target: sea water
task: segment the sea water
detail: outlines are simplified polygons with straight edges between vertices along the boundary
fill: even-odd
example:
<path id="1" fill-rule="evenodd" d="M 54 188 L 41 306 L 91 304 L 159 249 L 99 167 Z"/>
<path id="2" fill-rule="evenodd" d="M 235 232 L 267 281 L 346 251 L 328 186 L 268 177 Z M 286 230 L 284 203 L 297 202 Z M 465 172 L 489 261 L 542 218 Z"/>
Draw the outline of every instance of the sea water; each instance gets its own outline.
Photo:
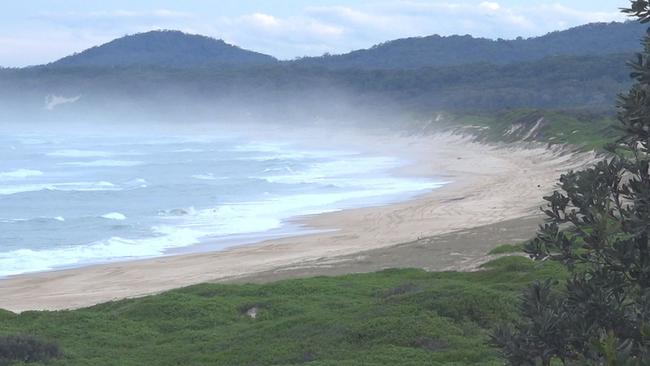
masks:
<path id="1" fill-rule="evenodd" d="M 243 242 L 231 238 L 264 238 L 266 234 L 294 235 L 308 229 L 288 225 L 287 220 L 295 216 L 320 213 L 355 207 L 375 205 L 405 199 L 440 186 L 436 179 L 394 176 L 391 171 L 409 162 L 395 157 L 364 153 L 350 149 L 308 149 L 288 142 L 252 141 L 240 138 L 141 138 L 3 136 L 0 140 L 0 275 L 5 276 L 116 261 L 156 257 L 198 248 L 220 249 Z"/>

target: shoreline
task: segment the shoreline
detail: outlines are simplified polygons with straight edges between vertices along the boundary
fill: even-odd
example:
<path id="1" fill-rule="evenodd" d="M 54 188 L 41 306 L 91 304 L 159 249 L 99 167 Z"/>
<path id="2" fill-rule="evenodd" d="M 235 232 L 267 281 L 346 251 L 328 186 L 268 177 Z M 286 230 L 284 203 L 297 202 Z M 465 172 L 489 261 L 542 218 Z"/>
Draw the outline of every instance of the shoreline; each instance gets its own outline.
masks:
<path id="1" fill-rule="evenodd" d="M 414 163 L 399 169 L 396 173 L 415 176 L 450 178 L 453 182 L 410 200 L 387 205 L 352 209 L 294 218 L 288 222 L 317 232 L 231 247 L 224 250 L 173 255 L 149 259 L 107 263 L 85 267 L 13 276 L 0 281 L 0 308 L 18 312 L 28 310 L 53 310 L 83 307 L 106 301 L 147 295 L 202 282 L 246 277 L 276 269 L 398 245 L 420 239 L 534 215 L 541 203 L 541 196 L 551 190 L 559 175 L 569 169 L 584 165 L 593 159 L 593 154 L 570 154 L 537 146 L 527 149 L 517 146 L 494 146 L 471 142 L 469 138 L 446 134 L 418 137 L 373 136 L 375 150 L 385 154 L 405 157 Z M 461 252 L 468 248 L 457 248 Z"/>
<path id="2" fill-rule="evenodd" d="M 213 282 L 224 283 L 267 283 L 281 280 L 317 276 L 337 276 L 355 273 L 364 273 L 380 271 L 395 268 L 418 268 L 430 271 L 478 271 L 484 263 L 503 256 L 503 254 L 489 255 L 489 251 L 504 243 L 519 243 L 527 241 L 534 236 L 543 220 L 542 215 L 534 215 L 500 222 L 492 224 L 419 239 L 409 242 L 360 252 L 347 255 L 325 258 L 279 267 L 272 270 L 237 277 L 223 278 Z M 457 252 L 458 248 L 462 248 L 462 252 Z"/>

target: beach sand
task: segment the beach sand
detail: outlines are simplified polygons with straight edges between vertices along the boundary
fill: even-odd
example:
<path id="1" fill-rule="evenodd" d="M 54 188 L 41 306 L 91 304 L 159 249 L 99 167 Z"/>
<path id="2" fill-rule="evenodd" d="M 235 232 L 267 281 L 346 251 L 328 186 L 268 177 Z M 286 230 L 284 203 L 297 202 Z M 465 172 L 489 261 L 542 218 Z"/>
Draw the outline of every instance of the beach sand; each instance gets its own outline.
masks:
<path id="1" fill-rule="evenodd" d="M 394 173 L 416 176 L 434 176 L 450 182 L 443 187 L 409 201 L 377 207 L 361 208 L 297 218 L 294 222 L 323 232 L 234 247 L 223 251 L 177 255 L 158 258 L 23 275 L 0 280 L 0 307 L 13 311 L 70 309 L 130 297 L 136 297 L 207 281 L 260 281 L 316 274 L 333 274 L 368 271 L 390 267 L 421 267 L 430 270 L 472 270 L 485 260 L 484 254 L 491 248 L 501 243 L 500 234 L 506 242 L 524 240 L 531 236 L 540 220 L 539 207 L 543 204 L 542 196 L 552 190 L 560 174 L 592 162 L 595 154 L 587 153 L 578 154 L 536 145 L 488 145 L 472 142 L 469 138 L 450 134 L 416 137 L 374 136 L 363 142 L 370 152 L 403 157 L 413 163 Z"/>

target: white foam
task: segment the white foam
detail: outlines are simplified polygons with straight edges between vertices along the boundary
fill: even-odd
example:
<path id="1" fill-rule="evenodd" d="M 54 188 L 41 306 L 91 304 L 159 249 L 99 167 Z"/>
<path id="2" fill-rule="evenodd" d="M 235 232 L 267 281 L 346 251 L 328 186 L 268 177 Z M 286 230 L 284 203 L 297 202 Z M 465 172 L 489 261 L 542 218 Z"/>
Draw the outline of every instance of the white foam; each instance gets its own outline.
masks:
<path id="1" fill-rule="evenodd" d="M 197 153 L 204 152 L 206 151 L 202 149 L 188 148 L 183 148 L 185 149 L 180 149 L 174 150 L 171 152 L 178 153 Z"/>
<path id="2" fill-rule="evenodd" d="M 121 221 L 126 219 L 126 217 L 124 214 L 117 212 L 110 212 L 112 213 L 108 213 L 101 216 L 100 217 L 105 219 L 116 220 Z"/>
<path id="3" fill-rule="evenodd" d="M 63 149 L 65 150 L 59 150 L 45 154 L 48 156 L 59 157 L 79 158 L 100 157 L 110 157 L 115 155 L 114 153 L 105 151 L 91 150 Z"/>
<path id="4" fill-rule="evenodd" d="M 101 181 L 99 182 L 84 182 L 62 183 L 53 183 L 31 184 L 7 186 L 0 186 L 0 195 L 9 195 L 28 192 L 34 192 L 47 190 L 54 191 L 117 191 L 122 189 L 109 182 Z"/>
<path id="5" fill-rule="evenodd" d="M 282 143 L 252 142 L 244 144 L 238 145 L 230 150 L 232 151 L 258 153 L 257 155 L 238 158 L 237 160 L 264 161 L 276 160 L 292 160 L 310 158 L 327 158 L 349 156 L 356 155 L 357 153 L 348 151 L 334 150 L 301 150 L 292 148 L 290 144 Z"/>
<path id="6" fill-rule="evenodd" d="M 75 245 L 43 250 L 21 249 L 0 253 L 0 276 L 6 276 L 32 272 L 44 271 L 59 268 L 131 258 L 144 258 L 162 255 L 165 249 L 187 246 L 198 243 L 198 238 L 202 237 L 204 233 L 187 228 L 177 229 L 169 227 L 159 227 L 154 229 L 157 236 L 145 239 L 136 240 L 117 237 L 99 241 L 86 245 Z"/>
<path id="7" fill-rule="evenodd" d="M 250 206 L 242 210 L 229 206 L 225 206 L 216 210 L 192 211 L 191 223 L 185 226 L 169 225 L 160 225 L 153 228 L 153 237 L 141 239 L 131 239 L 115 237 L 85 245 L 66 246 L 53 249 L 37 250 L 23 249 L 0 253 L 0 276 L 5 276 L 31 272 L 44 271 L 58 268 L 110 261 L 153 257 L 164 255 L 166 250 L 198 244 L 202 238 L 217 235 L 221 236 L 268 230 L 280 226 L 281 222 L 277 219 L 263 216 L 258 218 L 250 217 L 251 209 L 255 210 L 254 206 Z M 209 220 L 209 225 L 201 226 L 202 220 Z M 221 218 L 222 224 L 215 222 L 214 218 Z"/>
<path id="8" fill-rule="evenodd" d="M 1 218 L 0 221 L 0 223 L 11 223 L 23 221 L 28 221 L 25 219 L 7 219 Z"/>
<path id="9" fill-rule="evenodd" d="M 123 185 L 129 188 L 144 188 L 148 187 L 148 183 L 145 179 L 141 178 L 138 178 L 131 180 L 124 183 Z"/>
<path id="10" fill-rule="evenodd" d="M 19 169 L 5 172 L 0 172 L 0 180 L 11 180 L 42 176 L 43 172 L 38 170 L 24 169 Z"/>
<path id="11" fill-rule="evenodd" d="M 154 217 L 141 221 L 156 220 L 150 237 L 140 238 L 113 237 L 91 243 L 76 243 L 64 246 L 65 243 L 43 243 L 54 246 L 47 249 L 24 249 L 0 252 L 0 276 L 118 260 L 162 256 L 170 249 L 189 246 L 208 239 L 240 234 L 257 233 L 280 228 L 287 219 L 300 215 L 328 212 L 361 204 L 380 203 L 385 197 L 412 194 L 441 186 L 440 182 L 387 176 L 387 171 L 404 163 L 398 159 L 387 157 L 374 157 L 339 151 L 293 151 L 283 144 L 251 144 L 235 148 L 255 156 L 244 160 L 287 159 L 300 159 L 302 164 L 269 164 L 260 168 L 259 177 L 251 177 L 290 185 L 308 183 L 309 194 L 286 195 L 289 190 L 282 187 L 281 193 L 271 192 L 258 201 L 225 203 L 217 207 L 196 209 L 192 207 L 162 210 Z M 0 195 L 42 190 L 71 191 L 115 191 L 147 186 L 147 181 L 141 178 L 126 181 L 108 176 L 120 185 L 104 181 L 84 182 L 28 184 L 15 184 L 0 186 Z M 119 152 L 114 153 L 91 150 L 60 150 L 47 155 L 62 157 L 74 157 L 73 161 L 59 163 L 64 166 L 85 167 L 125 167 L 144 164 L 138 161 L 110 160 L 110 156 L 125 155 Z M 210 180 L 223 179 L 213 167 L 202 166 L 194 171 L 206 173 L 191 175 L 193 179 Z M 109 220 L 126 220 L 124 213 L 107 211 L 121 207 L 113 205 L 99 212 L 109 212 L 99 217 Z M 189 205 L 189 202 L 172 200 L 170 205 Z M 49 219 L 63 221 L 63 216 Z M 128 215 L 135 222 L 139 217 Z M 22 172 L 15 175 L 37 174 Z M 66 214 L 70 221 L 75 216 Z M 182 175 L 186 182 L 191 180 Z M 299 188 L 292 192 L 305 190 Z M 96 160 L 83 158 L 101 158 Z M 311 160 L 302 161 L 305 157 Z"/>
<path id="12" fill-rule="evenodd" d="M 290 174 L 273 175 L 264 177 L 260 177 L 272 183 L 298 184 L 301 183 L 330 183 L 334 179 L 345 177 L 349 180 L 354 180 L 353 177 L 360 177 L 367 176 L 373 173 L 384 171 L 398 167 L 403 164 L 397 159 L 389 157 L 356 157 L 350 159 L 330 161 L 310 164 L 310 167 L 302 171 L 286 170 Z"/>
<path id="13" fill-rule="evenodd" d="M 213 173 L 210 173 L 206 174 L 200 174 L 192 175 L 191 177 L 195 179 L 204 180 L 221 180 L 228 179 L 228 177 L 218 177 L 212 174 Z"/>
<path id="14" fill-rule="evenodd" d="M 0 219 L 0 223 L 11 223 L 20 222 L 35 221 L 39 222 L 46 221 L 54 221 L 65 222 L 65 218 L 61 216 L 58 216 L 54 217 L 40 217 L 28 219 Z"/>
<path id="15" fill-rule="evenodd" d="M 79 167 L 129 167 L 136 166 L 144 164 L 143 162 L 139 161 L 133 161 L 113 160 L 105 159 L 103 160 L 99 160 L 84 162 L 69 162 L 59 163 L 58 165 L 62 166 Z"/>

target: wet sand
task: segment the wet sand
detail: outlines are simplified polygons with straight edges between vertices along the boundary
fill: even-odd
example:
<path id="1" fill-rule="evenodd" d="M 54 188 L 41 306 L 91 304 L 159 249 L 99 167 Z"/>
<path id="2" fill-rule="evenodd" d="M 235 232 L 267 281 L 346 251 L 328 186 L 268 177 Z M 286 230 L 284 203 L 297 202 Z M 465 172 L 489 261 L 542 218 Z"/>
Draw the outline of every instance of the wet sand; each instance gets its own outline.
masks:
<path id="1" fill-rule="evenodd" d="M 446 134 L 412 137 L 379 136 L 367 137 L 363 144 L 372 152 L 403 157 L 412 163 L 395 173 L 422 177 L 433 176 L 451 182 L 443 187 L 409 201 L 379 207 L 361 208 L 297 218 L 292 222 L 323 232 L 234 247 L 223 251 L 196 253 L 16 276 L 0 281 L 0 307 L 13 311 L 70 309 L 130 297 L 142 296 L 202 282 L 224 280 L 256 280 L 365 271 L 395 266 L 421 267 L 430 270 L 471 269 L 484 260 L 485 252 L 504 241 L 510 242 L 532 236 L 539 219 L 539 206 L 543 204 L 542 196 L 551 191 L 560 174 L 593 161 L 593 154 L 574 154 L 538 146 L 497 146 L 474 143 L 467 138 Z M 513 235 L 499 237 L 501 228 L 489 239 L 484 230 L 496 227 L 504 228 Z"/>

